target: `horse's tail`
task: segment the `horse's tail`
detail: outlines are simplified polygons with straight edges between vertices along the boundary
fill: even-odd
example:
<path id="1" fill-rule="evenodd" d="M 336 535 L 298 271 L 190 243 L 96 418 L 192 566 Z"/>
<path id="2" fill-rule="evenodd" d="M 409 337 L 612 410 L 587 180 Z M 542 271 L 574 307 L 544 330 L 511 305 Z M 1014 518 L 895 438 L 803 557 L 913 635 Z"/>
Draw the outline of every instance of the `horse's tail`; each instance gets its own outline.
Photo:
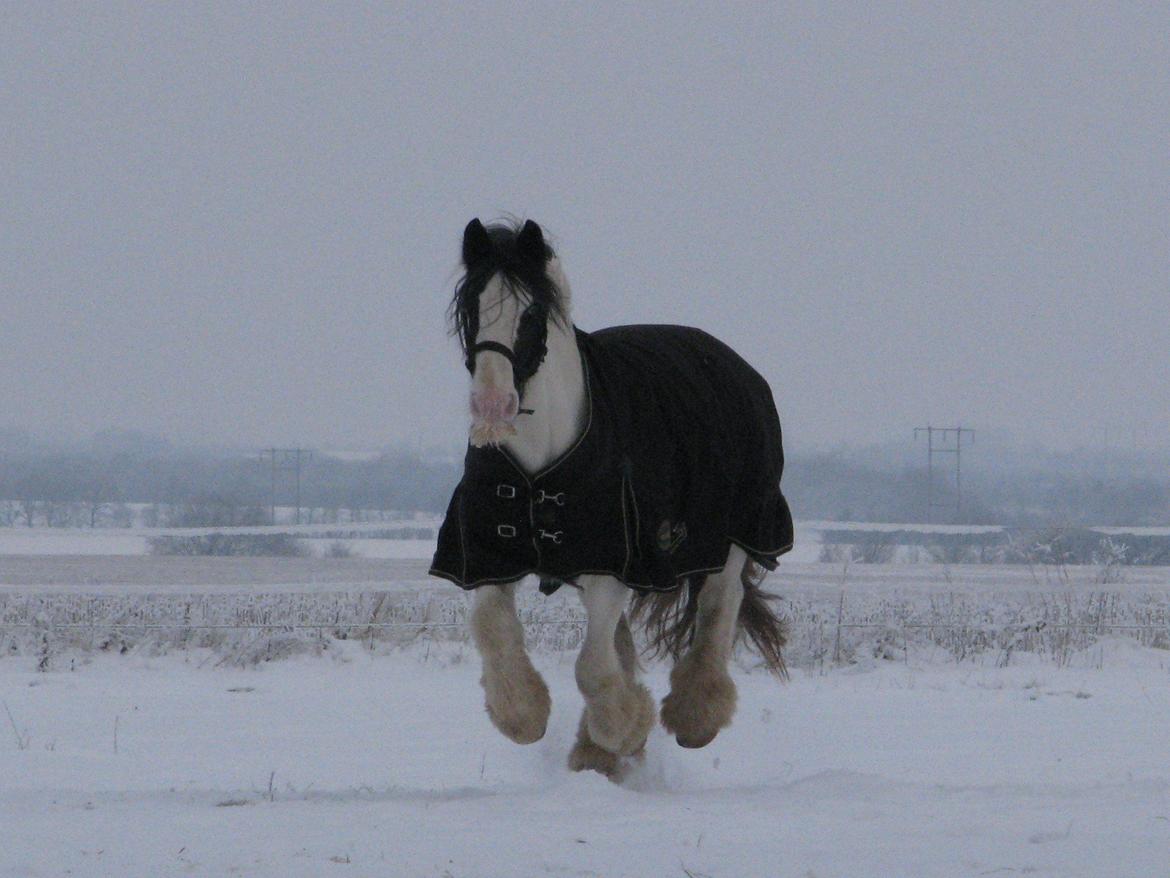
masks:
<path id="1" fill-rule="evenodd" d="M 638 593 L 633 597 L 630 618 L 643 629 L 647 640 L 647 652 L 654 656 L 668 655 L 676 661 L 693 642 L 699 606 L 699 595 L 706 581 L 706 575 L 688 577 L 678 588 L 667 592 Z M 779 596 L 763 591 L 760 586 L 764 572 L 751 558 L 746 560 L 739 576 L 744 592 L 738 618 L 739 633 L 745 636 L 760 655 L 769 671 L 782 678 L 788 678 L 782 651 L 787 639 L 787 624 L 771 605 Z"/>
<path id="2" fill-rule="evenodd" d="M 788 675 L 782 651 L 787 642 L 788 625 L 786 619 L 776 613 L 772 603 L 779 599 L 778 595 L 764 591 L 760 586 L 767 572 L 749 557 L 745 561 L 740 578 L 745 590 L 738 618 L 740 631 L 745 634 L 764 661 L 767 668 L 781 679 L 787 679 Z"/>
<path id="3" fill-rule="evenodd" d="M 668 591 L 635 592 L 630 607 L 630 620 L 641 628 L 646 638 L 646 652 L 653 657 L 669 656 L 676 661 L 693 641 L 698 611 L 698 596 L 706 577 L 702 575 L 688 577 L 675 589 Z"/>

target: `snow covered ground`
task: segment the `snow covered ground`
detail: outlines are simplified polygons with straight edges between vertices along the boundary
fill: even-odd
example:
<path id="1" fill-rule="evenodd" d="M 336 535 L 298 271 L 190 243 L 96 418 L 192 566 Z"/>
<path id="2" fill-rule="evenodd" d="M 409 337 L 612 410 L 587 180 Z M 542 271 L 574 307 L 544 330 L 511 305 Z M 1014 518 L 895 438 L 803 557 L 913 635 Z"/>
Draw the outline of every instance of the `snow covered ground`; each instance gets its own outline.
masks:
<path id="1" fill-rule="evenodd" d="M 0 557 L 0 876 L 410 876 L 450 878 L 550 876 L 876 878 L 1026 875 L 1147 878 L 1170 871 L 1170 568 L 1129 568 L 1120 582 L 1101 582 L 1094 568 L 820 564 L 788 558 L 770 581 L 792 623 L 793 680 L 782 685 L 741 658 L 734 672 L 741 693 L 736 723 L 703 751 L 682 751 L 661 729 L 651 736 L 645 761 L 620 785 L 565 769 L 581 704 L 572 675 L 580 609 L 572 595 L 523 593 L 522 607 L 536 659 L 554 694 L 554 710 L 547 736 L 532 747 L 514 746 L 493 730 L 482 711 L 478 659 L 458 638 L 467 601 L 455 588 L 426 578 L 427 541 L 400 541 L 404 558 L 217 558 L 56 555 Z M 346 628 L 279 630 L 287 622 L 385 623 L 405 630 Z M 651 663 L 647 680 L 659 698 L 667 693 L 667 666 Z M 1128 624 L 1151 629 L 1118 637 Z"/>
<path id="2" fill-rule="evenodd" d="M 90 555 L 0 555 L 0 593 L 61 592 L 138 592 L 291 591 L 303 592 L 370 589 L 438 588 L 442 581 L 426 576 L 433 544 L 428 541 L 400 541 L 410 558 L 323 558 L 220 556 Z"/>
<path id="3" fill-rule="evenodd" d="M 542 654 L 536 658 L 554 693 L 554 713 L 545 739 L 529 748 L 512 745 L 492 730 L 481 708 L 477 658 L 459 644 L 420 644 L 401 650 L 332 642 L 320 657 L 303 657 L 246 668 L 217 666 L 217 656 L 204 652 L 85 656 L 41 674 L 27 657 L 0 659 L 0 690 L 7 714 L 0 721 L 0 876 L 39 876 L 474 876 L 794 876 L 1145 876 L 1166 876 L 1170 841 L 1170 654 L 1108 639 L 1063 666 L 1021 655 L 1008 668 L 916 656 L 904 662 L 868 662 L 822 673 L 797 672 L 789 684 L 737 669 L 740 700 L 736 723 L 705 750 L 683 751 L 660 730 L 651 737 L 645 762 L 620 786 L 564 768 L 580 707 L 569 653 Z M 648 678 L 658 697 L 666 692 L 665 667 L 655 665 Z"/>
<path id="4" fill-rule="evenodd" d="M 284 533 L 298 538 L 312 556 L 323 557 L 339 543 L 355 556 L 376 559 L 414 558 L 433 551 L 434 540 L 385 538 L 376 536 L 359 536 L 364 532 L 371 534 L 385 533 L 390 527 L 384 524 L 359 524 L 338 526 L 287 525 L 276 528 L 264 527 L 243 528 L 185 529 L 178 528 L 134 529 L 0 528 L 0 557 L 23 556 L 76 556 L 85 557 L 142 556 L 151 553 L 150 538 L 162 536 L 193 536 L 208 533 L 222 533 L 246 535 Z M 345 533 L 345 537 L 320 536 L 324 533 Z"/>

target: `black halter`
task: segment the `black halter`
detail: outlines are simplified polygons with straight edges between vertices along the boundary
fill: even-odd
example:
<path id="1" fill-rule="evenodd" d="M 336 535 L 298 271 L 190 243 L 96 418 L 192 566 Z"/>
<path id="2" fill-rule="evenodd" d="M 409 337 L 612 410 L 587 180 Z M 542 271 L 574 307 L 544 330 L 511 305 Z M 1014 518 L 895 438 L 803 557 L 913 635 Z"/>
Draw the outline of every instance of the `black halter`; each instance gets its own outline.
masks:
<path id="1" fill-rule="evenodd" d="M 548 308 L 534 302 L 527 307 L 521 316 L 513 349 L 494 341 L 479 342 L 469 345 L 465 365 L 470 373 L 474 375 L 476 355 L 482 351 L 494 351 L 508 359 L 512 367 L 514 383 L 517 394 L 522 398 L 524 387 L 529 379 L 538 371 L 547 354 L 547 330 Z M 531 410 L 520 409 L 521 413 L 531 413 Z"/>

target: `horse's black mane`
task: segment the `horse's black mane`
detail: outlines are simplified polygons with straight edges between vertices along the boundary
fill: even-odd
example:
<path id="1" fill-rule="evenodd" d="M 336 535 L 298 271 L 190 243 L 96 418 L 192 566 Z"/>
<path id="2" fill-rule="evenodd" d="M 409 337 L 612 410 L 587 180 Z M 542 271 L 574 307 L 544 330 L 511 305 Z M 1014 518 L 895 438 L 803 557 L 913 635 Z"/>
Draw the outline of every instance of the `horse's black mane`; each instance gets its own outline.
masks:
<path id="1" fill-rule="evenodd" d="M 544 261 L 535 262 L 522 256 L 517 243 L 523 223 L 513 221 L 485 226 L 491 245 L 490 253 L 465 266 L 465 273 L 457 283 L 448 311 L 452 334 L 458 335 L 465 352 L 474 341 L 479 329 L 478 299 L 491 279 L 499 273 L 505 289 L 517 298 L 525 297 L 530 303 L 544 307 L 551 318 L 564 325 L 566 318 L 563 293 L 546 271 L 547 261 L 555 256 L 554 250 L 544 241 Z"/>

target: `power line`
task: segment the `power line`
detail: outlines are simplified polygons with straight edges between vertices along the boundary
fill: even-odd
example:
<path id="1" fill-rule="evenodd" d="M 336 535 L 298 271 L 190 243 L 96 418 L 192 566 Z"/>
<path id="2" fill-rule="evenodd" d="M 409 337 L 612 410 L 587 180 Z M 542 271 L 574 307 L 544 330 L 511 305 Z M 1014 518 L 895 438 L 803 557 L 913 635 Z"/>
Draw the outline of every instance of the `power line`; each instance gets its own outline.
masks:
<path id="1" fill-rule="evenodd" d="M 295 474 L 296 523 L 300 525 L 301 495 L 301 474 L 302 462 L 306 463 L 312 459 L 312 452 L 301 448 L 280 448 L 272 447 L 261 451 L 261 459 L 269 458 L 271 466 L 270 517 L 271 524 L 276 525 L 276 516 L 277 476 L 278 472 L 291 472 Z"/>
<path id="2" fill-rule="evenodd" d="M 927 523 L 934 523 L 934 509 L 939 508 L 952 510 L 955 523 L 960 521 L 962 509 L 961 455 L 964 435 L 970 437 L 970 444 L 974 443 L 974 430 L 958 426 L 943 428 L 928 426 L 914 428 L 914 437 L 916 442 L 921 432 L 927 436 L 928 466 Z M 936 502 L 934 494 L 934 458 L 935 454 L 954 454 L 954 470 L 955 500 L 954 504 Z"/>

